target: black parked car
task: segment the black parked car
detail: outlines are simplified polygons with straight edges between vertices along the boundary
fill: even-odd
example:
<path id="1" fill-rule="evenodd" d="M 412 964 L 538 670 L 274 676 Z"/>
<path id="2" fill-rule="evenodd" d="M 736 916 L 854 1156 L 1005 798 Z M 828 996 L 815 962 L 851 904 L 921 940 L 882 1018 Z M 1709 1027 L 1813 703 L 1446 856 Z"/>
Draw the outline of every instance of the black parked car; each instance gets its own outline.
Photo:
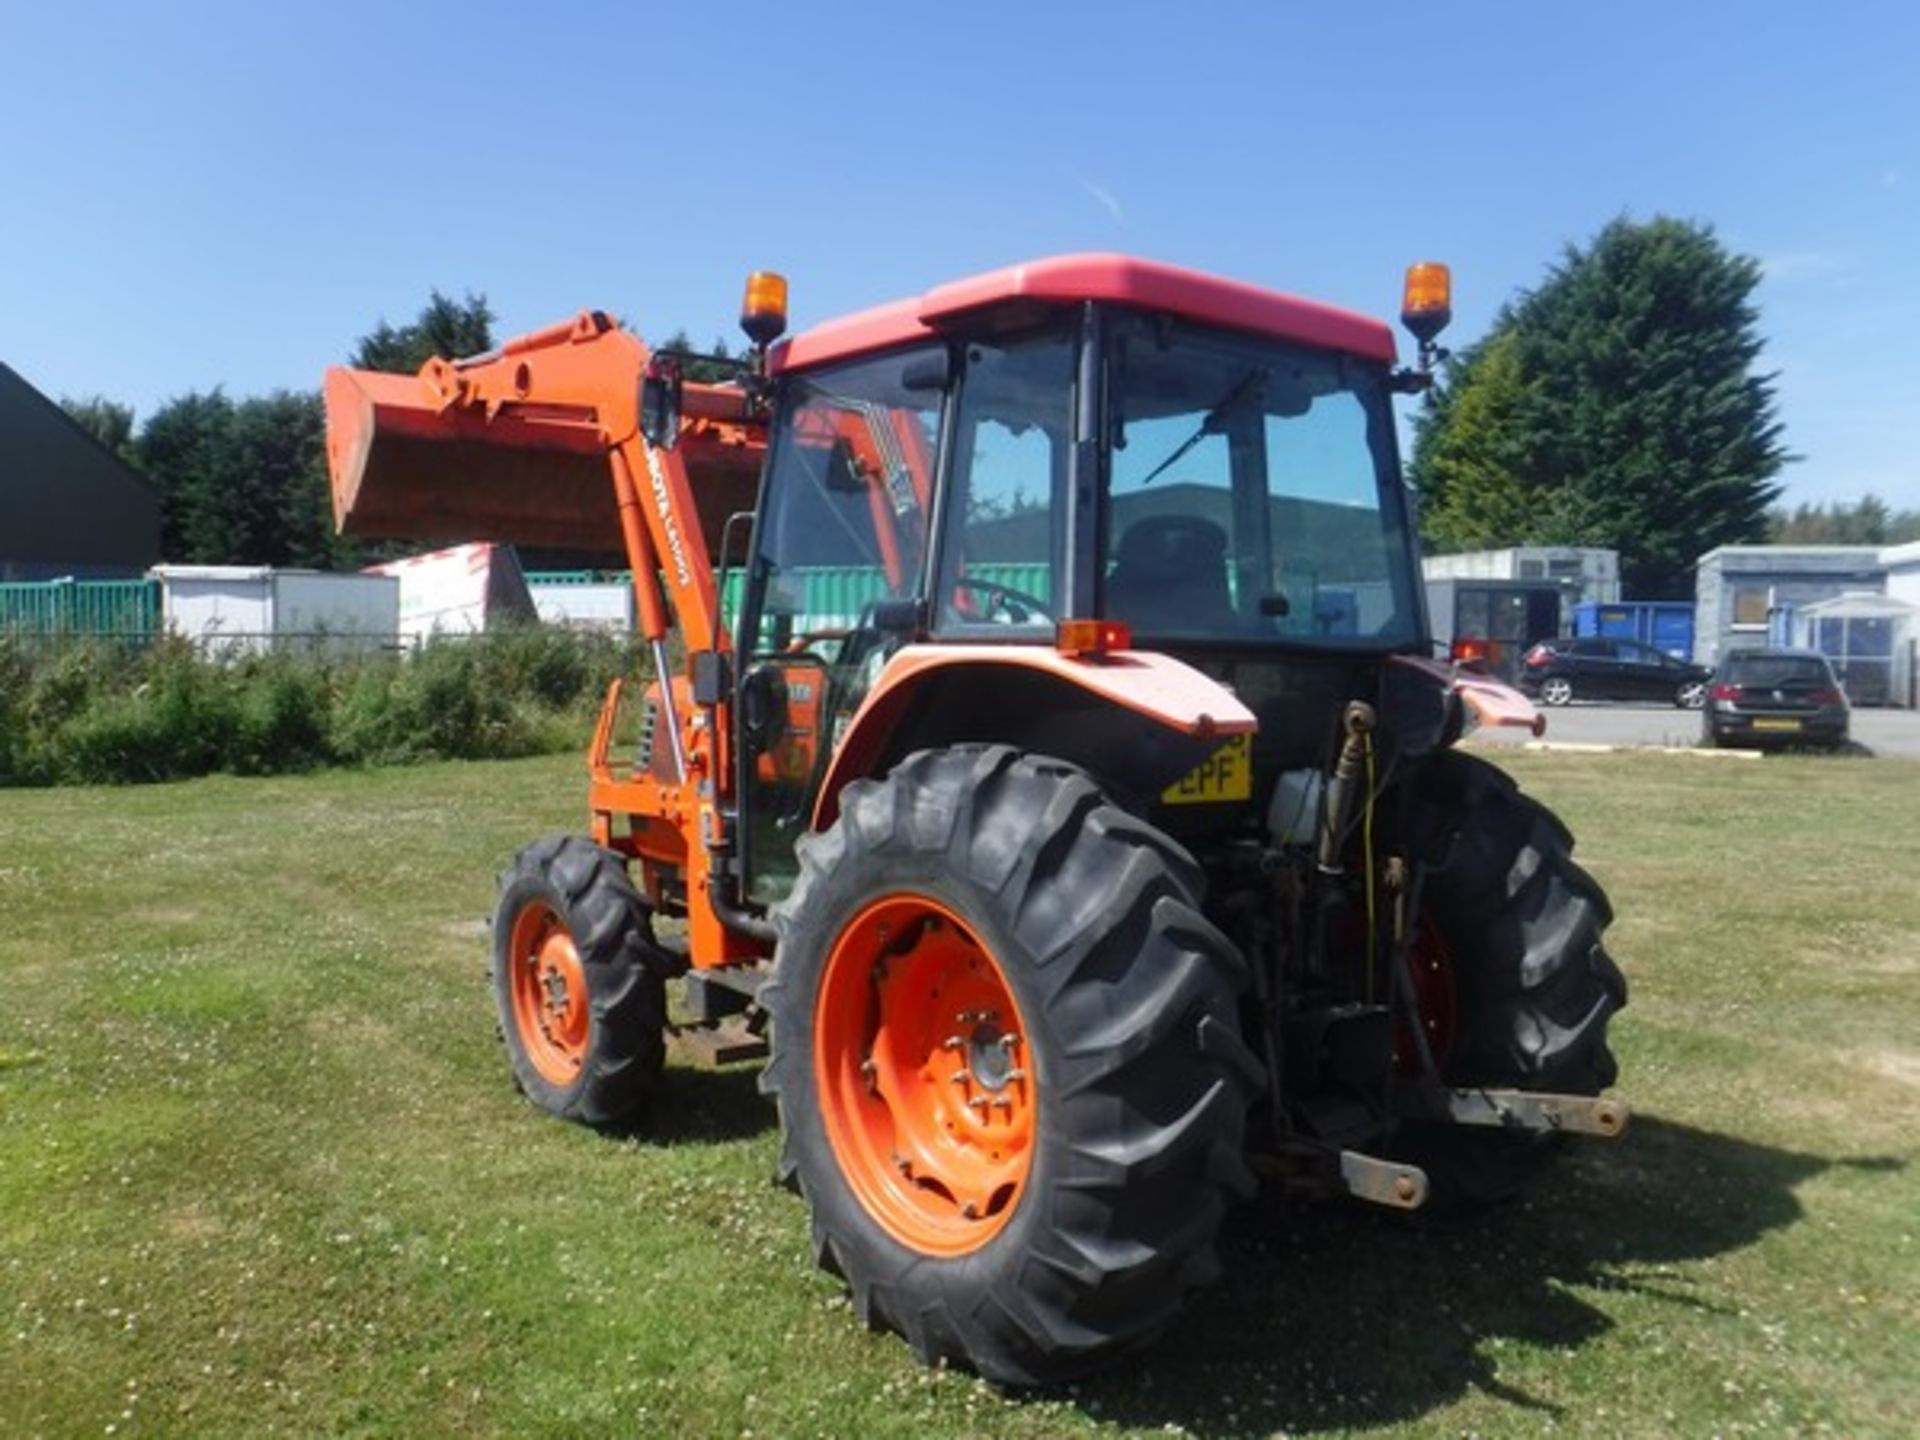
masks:
<path id="1" fill-rule="evenodd" d="M 1632 640 L 1608 637 L 1544 640 L 1526 654 L 1518 678 L 1518 689 L 1550 706 L 1566 705 L 1575 699 L 1658 700 L 1694 710 L 1702 707 L 1711 673 L 1708 668 L 1681 661 L 1655 648 Z"/>
<path id="2" fill-rule="evenodd" d="M 1703 722 L 1703 738 L 1713 746 L 1811 745 L 1837 749 L 1849 740 L 1850 707 L 1826 656 L 1807 650 L 1753 650 L 1726 655 L 1713 675 Z"/>

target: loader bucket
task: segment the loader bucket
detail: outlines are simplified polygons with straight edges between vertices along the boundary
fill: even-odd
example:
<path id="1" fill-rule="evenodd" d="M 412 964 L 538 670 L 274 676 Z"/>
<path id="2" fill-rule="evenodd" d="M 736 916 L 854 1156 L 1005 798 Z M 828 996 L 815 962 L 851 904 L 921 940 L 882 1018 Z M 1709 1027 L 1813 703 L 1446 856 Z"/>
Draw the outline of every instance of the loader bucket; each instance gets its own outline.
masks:
<path id="1" fill-rule="evenodd" d="M 333 367 L 325 379 L 329 468 L 335 521 L 341 532 L 365 537 L 446 543 L 483 540 L 554 549 L 614 552 L 622 545 L 607 447 L 593 424 L 505 410 L 489 418 L 478 408 L 442 408 L 419 377 Z M 763 444 L 757 434 L 738 425 L 716 426 L 689 419 L 681 446 L 710 553 L 717 554 L 726 518 L 754 506 Z"/>

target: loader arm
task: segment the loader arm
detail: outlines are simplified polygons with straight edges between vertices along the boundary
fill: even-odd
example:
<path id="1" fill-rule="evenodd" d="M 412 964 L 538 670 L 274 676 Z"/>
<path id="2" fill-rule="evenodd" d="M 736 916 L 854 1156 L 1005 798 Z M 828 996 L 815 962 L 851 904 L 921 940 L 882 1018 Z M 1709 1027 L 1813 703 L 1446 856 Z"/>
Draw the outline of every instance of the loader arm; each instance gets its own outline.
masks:
<path id="1" fill-rule="evenodd" d="M 738 386 L 685 384 L 676 443 L 651 445 L 640 430 L 640 395 L 651 352 L 641 339 L 599 312 L 587 311 L 566 322 L 509 341 L 486 355 L 455 361 L 434 358 L 413 378 L 335 367 L 326 377 L 328 457 L 336 520 L 343 532 L 420 540 L 477 539 L 605 551 L 617 533 L 633 578 L 639 627 L 652 652 L 657 683 L 648 691 L 667 768 L 616 767 L 609 755 L 622 688 L 616 683 L 607 699 L 589 760 L 594 839 L 678 876 L 699 963 L 715 964 L 757 953 L 765 942 L 729 929 L 709 892 L 726 844 L 726 803 L 733 785 L 726 697 L 701 695 L 669 663 L 667 636 L 677 627 L 691 665 L 729 651 L 712 560 L 730 514 L 753 508 L 767 428 Z"/>
<path id="2" fill-rule="evenodd" d="M 468 360 L 431 359 L 415 378 L 336 368 L 327 375 L 328 447 L 336 520 L 345 532 L 424 540 L 483 539 L 603 551 L 617 530 L 634 576 L 642 628 L 649 642 L 664 638 L 668 622 L 649 576 L 661 574 L 689 654 L 725 648 L 710 555 L 728 515 L 751 506 L 766 430 L 736 386 L 685 385 L 679 441 L 671 450 L 649 445 L 638 429 L 639 392 L 651 351 L 641 339 L 599 312 L 589 311 Z"/>

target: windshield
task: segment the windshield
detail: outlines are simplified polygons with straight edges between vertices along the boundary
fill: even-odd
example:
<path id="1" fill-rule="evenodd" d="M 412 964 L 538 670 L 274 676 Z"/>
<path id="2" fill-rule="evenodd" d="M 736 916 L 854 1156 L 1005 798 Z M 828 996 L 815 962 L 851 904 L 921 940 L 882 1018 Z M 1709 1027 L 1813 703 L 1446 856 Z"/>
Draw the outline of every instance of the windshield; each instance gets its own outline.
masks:
<path id="1" fill-rule="evenodd" d="M 1142 636 L 1388 648 L 1415 642 L 1420 634 L 1412 555 L 1394 456 L 1385 371 L 1357 359 L 1131 314 L 1116 319 L 1110 348 L 1111 462 L 1104 545 L 1105 612 Z"/>

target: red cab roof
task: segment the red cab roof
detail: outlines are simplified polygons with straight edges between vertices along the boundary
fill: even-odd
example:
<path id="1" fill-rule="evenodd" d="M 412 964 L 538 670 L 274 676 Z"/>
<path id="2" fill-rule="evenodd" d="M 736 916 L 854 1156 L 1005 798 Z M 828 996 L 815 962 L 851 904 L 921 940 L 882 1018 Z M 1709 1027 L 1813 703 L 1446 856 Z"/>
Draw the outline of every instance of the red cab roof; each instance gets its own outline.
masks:
<path id="1" fill-rule="evenodd" d="M 1392 331 L 1380 321 L 1327 305 L 1174 266 L 1115 254 L 1080 254 L 1030 261 L 936 287 L 915 299 L 897 301 L 824 323 L 781 342 L 770 357 L 775 371 L 807 369 L 926 337 L 955 324 L 969 314 L 1017 300 L 1043 304 L 1103 301 L 1144 309 L 1170 312 L 1197 321 L 1393 363 L 1396 353 Z"/>

